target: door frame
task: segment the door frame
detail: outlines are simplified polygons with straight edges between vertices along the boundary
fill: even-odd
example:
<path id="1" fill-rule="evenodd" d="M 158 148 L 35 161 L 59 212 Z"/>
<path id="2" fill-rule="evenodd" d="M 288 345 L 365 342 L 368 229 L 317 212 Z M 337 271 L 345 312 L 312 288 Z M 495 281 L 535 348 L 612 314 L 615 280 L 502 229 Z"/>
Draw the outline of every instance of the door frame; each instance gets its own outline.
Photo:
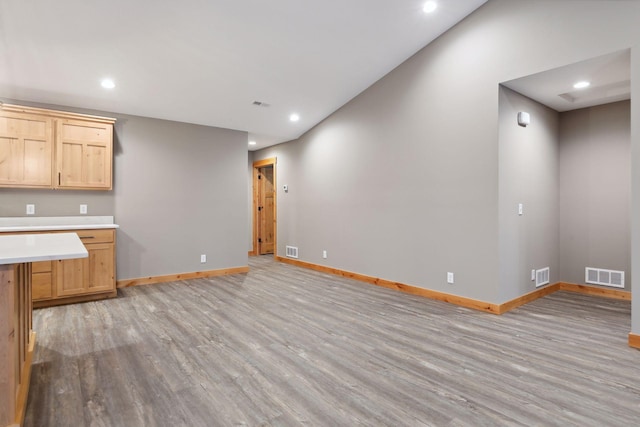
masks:
<path id="1" fill-rule="evenodd" d="M 257 209 L 259 204 L 258 195 L 258 178 L 259 169 L 266 166 L 273 166 L 274 202 L 273 212 L 274 222 L 274 258 L 277 257 L 277 178 L 276 169 L 277 157 L 273 157 L 253 162 L 252 186 L 253 190 L 252 216 L 253 220 L 253 229 L 252 238 L 253 246 L 250 255 L 254 256 L 258 254 L 258 220 Z"/>

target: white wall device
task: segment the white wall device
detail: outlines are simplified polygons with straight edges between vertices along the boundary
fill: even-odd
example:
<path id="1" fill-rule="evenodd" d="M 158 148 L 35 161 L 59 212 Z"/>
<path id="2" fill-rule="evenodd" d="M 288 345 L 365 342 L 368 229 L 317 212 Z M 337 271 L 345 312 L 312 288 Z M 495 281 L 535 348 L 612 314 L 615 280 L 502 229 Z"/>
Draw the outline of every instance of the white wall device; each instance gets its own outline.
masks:
<path id="1" fill-rule="evenodd" d="M 525 127 L 529 125 L 530 123 L 530 114 L 526 112 L 518 112 L 517 119 L 519 127 L 520 126 Z"/>

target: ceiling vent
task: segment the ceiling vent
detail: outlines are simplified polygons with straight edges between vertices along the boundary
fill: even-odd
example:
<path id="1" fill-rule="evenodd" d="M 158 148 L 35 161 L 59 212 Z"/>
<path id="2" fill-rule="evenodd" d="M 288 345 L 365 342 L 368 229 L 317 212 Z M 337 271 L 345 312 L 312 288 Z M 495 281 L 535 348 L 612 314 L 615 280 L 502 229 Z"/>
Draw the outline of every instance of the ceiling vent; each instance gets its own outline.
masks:
<path id="1" fill-rule="evenodd" d="M 266 103 L 267 102 L 257 101 L 253 101 L 252 105 L 260 107 L 264 107 L 265 108 L 270 107 L 270 104 Z"/>

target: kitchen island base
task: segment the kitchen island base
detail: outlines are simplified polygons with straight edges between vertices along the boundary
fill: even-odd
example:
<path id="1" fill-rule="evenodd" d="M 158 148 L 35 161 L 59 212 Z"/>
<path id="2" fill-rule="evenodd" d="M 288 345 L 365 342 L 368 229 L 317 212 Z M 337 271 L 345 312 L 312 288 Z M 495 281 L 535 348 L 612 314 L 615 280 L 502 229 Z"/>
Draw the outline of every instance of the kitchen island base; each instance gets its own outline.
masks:
<path id="1" fill-rule="evenodd" d="M 0 265 L 0 336 L 4 342 L 0 348 L 0 426 L 18 426 L 22 424 L 26 407 L 31 370 L 31 364 L 35 343 L 35 334 L 32 330 L 31 287 L 31 263 L 21 263 L 20 264 Z"/>

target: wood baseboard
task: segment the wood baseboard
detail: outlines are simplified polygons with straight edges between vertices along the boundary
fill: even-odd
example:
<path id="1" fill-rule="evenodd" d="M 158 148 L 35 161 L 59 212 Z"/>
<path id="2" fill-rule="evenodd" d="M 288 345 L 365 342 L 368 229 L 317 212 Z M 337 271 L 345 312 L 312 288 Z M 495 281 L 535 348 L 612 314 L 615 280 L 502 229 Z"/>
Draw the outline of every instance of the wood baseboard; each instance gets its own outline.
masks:
<path id="1" fill-rule="evenodd" d="M 352 279 L 379 286 L 397 290 L 407 293 L 450 303 L 456 305 L 486 312 L 496 314 L 500 314 L 499 309 L 499 305 L 450 294 L 418 287 L 388 280 L 365 275 L 297 260 L 277 256 L 274 258 L 278 261 L 318 271 Z"/>
<path id="2" fill-rule="evenodd" d="M 505 313 L 525 304 L 526 304 L 550 294 L 554 293 L 560 289 L 560 283 L 556 283 L 551 285 L 550 285 L 537 289 L 534 291 L 514 299 L 506 302 L 499 305 L 499 314 Z"/>
<path id="3" fill-rule="evenodd" d="M 49 300 L 43 300 L 33 301 L 33 307 L 34 309 L 50 307 L 69 304 L 83 302 L 97 301 L 100 300 L 117 297 L 117 289 L 112 291 L 102 293 L 89 295 L 83 295 L 71 297 L 51 299 Z"/>
<path id="4" fill-rule="evenodd" d="M 192 279 L 237 274 L 249 272 L 249 266 L 243 266 L 241 267 L 235 267 L 223 269 L 184 273 L 169 275 L 146 277 L 142 278 L 119 280 L 117 282 L 117 288 L 122 288 L 126 287 L 160 283 Z"/>
<path id="5" fill-rule="evenodd" d="M 562 290 L 603 297 L 627 300 L 631 300 L 631 292 L 609 289 L 592 286 L 560 282 L 540 288 L 534 291 L 501 304 L 496 304 L 445 293 L 378 278 L 298 260 L 294 259 L 275 256 L 276 261 L 290 264 L 309 269 L 352 279 L 375 285 L 389 288 L 416 295 L 494 314 L 503 314 L 518 307 L 558 291 Z"/>
<path id="6" fill-rule="evenodd" d="M 248 256 L 257 256 L 257 255 L 256 251 L 251 250 L 253 251 L 248 251 Z"/>
<path id="7" fill-rule="evenodd" d="M 629 333 L 628 340 L 628 345 L 631 347 L 640 349 L 640 335 Z"/>
<path id="8" fill-rule="evenodd" d="M 559 290 L 580 293 L 608 298 L 626 300 L 631 301 L 631 292 L 615 289 L 610 289 L 587 285 L 559 282 Z"/>

